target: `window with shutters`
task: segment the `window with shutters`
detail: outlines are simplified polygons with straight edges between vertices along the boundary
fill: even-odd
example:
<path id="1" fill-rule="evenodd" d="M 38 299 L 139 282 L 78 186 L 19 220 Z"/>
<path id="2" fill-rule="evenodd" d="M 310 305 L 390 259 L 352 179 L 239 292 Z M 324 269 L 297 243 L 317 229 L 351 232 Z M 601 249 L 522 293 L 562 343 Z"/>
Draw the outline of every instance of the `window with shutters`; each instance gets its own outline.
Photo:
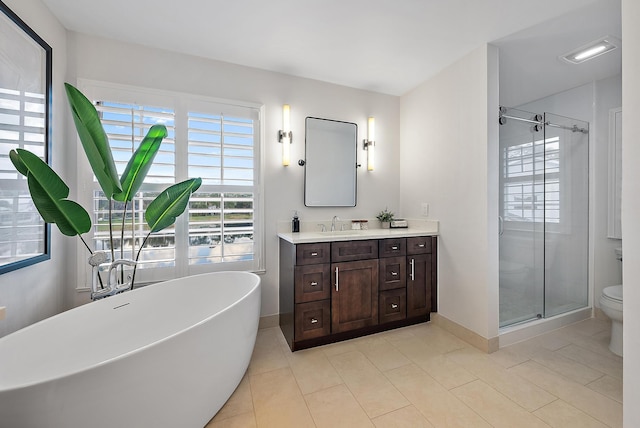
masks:
<path id="1" fill-rule="evenodd" d="M 174 225 L 152 235 L 141 252 L 138 275 L 145 281 L 215 270 L 232 269 L 258 271 L 262 269 L 262 222 L 260 218 L 260 110 L 257 106 L 206 99 L 185 94 L 168 93 L 89 83 L 80 88 L 95 103 L 107 134 L 119 174 L 123 172 L 130 158 L 152 125 L 161 123 L 167 127 L 168 135 L 164 140 L 144 183 L 133 201 L 126 208 L 122 202 L 113 201 L 111 209 L 115 228 L 113 244 L 117 257 L 134 258 L 148 230 L 144 217 L 145 208 L 159 193 L 170 185 L 188 178 L 202 177 L 202 186 L 192 195 L 187 209 Z M 110 249 L 108 222 L 109 204 L 93 177 L 93 239 L 96 249 Z"/>
<path id="2" fill-rule="evenodd" d="M 503 211 L 504 221 L 534 223 L 538 222 L 555 223 L 560 223 L 560 146 L 559 137 L 552 137 L 548 139 L 507 146 L 503 150 Z"/>
<path id="3" fill-rule="evenodd" d="M 45 236 L 46 226 L 32 201 L 25 177 L 18 173 L 9 158 L 9 152 L 14 149 L 25 149 L 31 151 L 46 162 L 45 131 L 45 95 L 22 91 L 0 88 L 0 272 L 12 269 L 7 265 L 21 263 L 45 253 L 47 244 Z"/>

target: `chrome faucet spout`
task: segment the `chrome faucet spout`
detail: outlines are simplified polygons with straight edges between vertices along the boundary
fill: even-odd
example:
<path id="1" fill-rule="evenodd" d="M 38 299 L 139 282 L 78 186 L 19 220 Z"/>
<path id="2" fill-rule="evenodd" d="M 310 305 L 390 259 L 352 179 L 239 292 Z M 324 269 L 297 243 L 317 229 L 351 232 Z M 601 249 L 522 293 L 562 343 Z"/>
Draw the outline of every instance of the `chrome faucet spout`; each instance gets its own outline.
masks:
<path id="1" fill-rule="evenodd" d="M 117 277 L 117 268 L 120 266 L 129 266 L 134 267 L 137 263 L 132 260 L 120 259 L 114 261 L 110 266 L 108 273 L 109 288 L 113 291 L 121 291 L 127 289 L 130 285 L 128 281 L 122 284 L 118 284 Z"/>

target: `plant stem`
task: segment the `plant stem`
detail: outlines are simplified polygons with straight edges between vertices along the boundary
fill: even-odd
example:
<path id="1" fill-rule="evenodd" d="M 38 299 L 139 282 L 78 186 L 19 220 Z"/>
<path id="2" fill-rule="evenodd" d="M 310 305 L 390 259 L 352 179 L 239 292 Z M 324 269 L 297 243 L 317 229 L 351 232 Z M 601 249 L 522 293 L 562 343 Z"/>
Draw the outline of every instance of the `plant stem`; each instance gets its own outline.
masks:
<path id="1" fill-rule="evenodd" d="M 109 234 L 110 247 L 111 255 L 111 260 L 114 261 L 115 257 L 113 241 L 112 217 L 112 204 L 113 202 L 111 198 L 109 198 L 108 210 Z"/>
<path id="2" fill-rule="evenodd" d="M 124 231 L 126 223 L 126 221 L 127 201 L 125 201 L 125 205 L 124 206 L 122 223 L 121 230 L 121 258 L 124 258 Z"/>
<path id="3" fill-rule="evenodd" d="M 78 235 L 82 242 L 85 246 L 91 255 L 93 255 L 93 252 L 81 235 Z"/>
<path id="4" fill-rule="evenodd" d="M 121 230 L 121 259 L 125 258 L 124 257 L 124 233 L 126 222 L 126 214 L 128 201 L 125 201 L 123 213 L 123 216 Z M 121 283 L 124 283 L 124 266 L 122 266 L 121 271 Z M 132 251 L 132 256 L 133 254 L 133 249 Z"/>
<path id="5" fill-rule="evenodd" d="M 137 268 L 137 263 L 139 259 L 140 255 L 141 252 L 143 248 L 151 234 L 151 232 L 150 231 L 144 239 L 137 253 L 135 260 L 136 263 L 133 271 L 131 283 L 130 290 L 133 290 L 134 286 L 135 277 Z"/>

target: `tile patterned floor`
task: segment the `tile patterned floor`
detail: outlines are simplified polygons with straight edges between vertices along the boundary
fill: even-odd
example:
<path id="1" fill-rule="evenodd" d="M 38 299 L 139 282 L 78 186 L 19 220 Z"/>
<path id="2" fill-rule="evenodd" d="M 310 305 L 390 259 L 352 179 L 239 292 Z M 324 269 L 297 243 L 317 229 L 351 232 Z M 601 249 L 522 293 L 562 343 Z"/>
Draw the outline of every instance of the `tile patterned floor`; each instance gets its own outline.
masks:
<path id="1" fill-rule="evenodd" d="M 296 427 L 349 427 L 469 427 L 473 428 L 554 427 L 560 428 L 622 427 L 622 359 L 608 351 L 609 325 L 605 320 L 590 319 L 506 348 L 488 356 L 431 323 L 421 324 L 348 341 L 293 353 L 288 348 L 278 328 L 260 330 L 248 372 L 228 402 L 205 428 L 238 427 Z"/>

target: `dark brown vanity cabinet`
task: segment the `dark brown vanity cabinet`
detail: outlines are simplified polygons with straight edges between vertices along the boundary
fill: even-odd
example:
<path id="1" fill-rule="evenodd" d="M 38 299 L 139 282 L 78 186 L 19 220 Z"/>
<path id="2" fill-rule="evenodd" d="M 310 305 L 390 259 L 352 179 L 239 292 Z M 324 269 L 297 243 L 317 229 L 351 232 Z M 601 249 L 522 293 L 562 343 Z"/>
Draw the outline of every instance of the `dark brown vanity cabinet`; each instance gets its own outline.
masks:
<path id="1" fill-rule="evenodd" d="M 407 301 L 407 317 L 412 317 L 425 315 L 431 313 L 432 301 L 432 287 L 435 276 L 435 272 L 434 261 L 432 253 L 434 246 L 431 237 L 419 237 L 417 238 L 407 238 L 407 279 L 406 283 Z"/>
<path id="2" fill-rule="evenodd" d="M 294 244 L 280 238 L 280 326 L 287 341 L 293 351 L 429 320 L 429 313 L 435 310 L 436 260 L 436 237 L 421 237 L 399 238 Z"/>

